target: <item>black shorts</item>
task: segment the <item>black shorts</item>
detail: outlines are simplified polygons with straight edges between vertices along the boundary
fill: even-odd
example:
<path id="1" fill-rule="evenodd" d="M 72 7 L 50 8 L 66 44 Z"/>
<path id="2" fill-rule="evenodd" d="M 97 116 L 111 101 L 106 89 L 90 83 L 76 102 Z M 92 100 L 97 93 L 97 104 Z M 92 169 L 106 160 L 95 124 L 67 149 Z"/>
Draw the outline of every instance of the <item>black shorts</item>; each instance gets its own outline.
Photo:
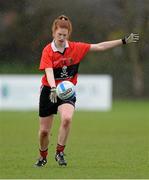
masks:
<path id="1" fill-rule="evenodd" d="M 43 86 L 41 89 L 40 97 L 39 102 L 39 116 L 42 117 L 46 117 L 53 114 L 57 114 L 58 108 L 58 106 L 63 105 L 61 104 L 67 103 L 72 104 L 75 108 L 76 97 L 72 98 L 74 99 L 64 101 L 58 98 L 57 99 L 57 103 L 52 103 L 49 98 L 50 92 L 50 87 L 46 86 Z"/>

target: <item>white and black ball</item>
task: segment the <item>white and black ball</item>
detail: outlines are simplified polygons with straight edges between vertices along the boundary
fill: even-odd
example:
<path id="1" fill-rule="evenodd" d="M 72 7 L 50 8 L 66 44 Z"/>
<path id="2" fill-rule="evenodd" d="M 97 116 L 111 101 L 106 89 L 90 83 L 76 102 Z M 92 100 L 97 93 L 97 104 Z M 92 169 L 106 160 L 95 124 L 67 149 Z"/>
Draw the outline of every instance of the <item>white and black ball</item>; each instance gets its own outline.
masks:
<path id="1" fill-rule="evenodd" d="M 57 96 L 62 100 L 67 100 L 72 99 L 75 95 L 75 87 L 73 83 L 69 81 L 63 81 L 57 85 L 56 90 Z"/>

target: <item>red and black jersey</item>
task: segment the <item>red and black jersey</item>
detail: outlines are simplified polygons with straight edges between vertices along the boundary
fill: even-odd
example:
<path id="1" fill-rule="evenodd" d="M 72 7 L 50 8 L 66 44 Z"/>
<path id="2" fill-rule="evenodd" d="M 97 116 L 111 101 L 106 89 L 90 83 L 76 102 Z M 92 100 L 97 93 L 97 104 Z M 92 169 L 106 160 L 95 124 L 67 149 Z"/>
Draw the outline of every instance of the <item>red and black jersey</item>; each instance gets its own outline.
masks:
<path id="1" fill-rule="evenodd" d="M 67 42 L 64 52 L 62 53 L 61 53 L 55 49 L 57 48 L 54 46 L 54 42 L 53 42 L 49 44 L 43 49 L 41 60 L 39 69 L 41 70 L 45 70 L 47 68 L 53 68 L 56 85 L 60 82 L 64 80 L 68 80 L 75 84 L 77 83 L 78 70 L 80 62 L 90 49 L 90 44 L 78 42 Z M 49 86 L 46 76 L 45 74 L 42 78 L 42 84 L 48 86 Z"/>

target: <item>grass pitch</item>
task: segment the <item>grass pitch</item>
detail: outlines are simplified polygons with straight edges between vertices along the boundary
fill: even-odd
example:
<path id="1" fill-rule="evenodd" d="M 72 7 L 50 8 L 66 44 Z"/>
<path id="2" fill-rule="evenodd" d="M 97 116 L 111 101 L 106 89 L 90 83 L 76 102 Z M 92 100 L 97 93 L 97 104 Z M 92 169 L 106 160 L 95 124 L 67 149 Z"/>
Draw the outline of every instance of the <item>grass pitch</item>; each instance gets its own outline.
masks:
<path id="1" fill-rule="evenodd" d="M 122 101 L 120 102 L 114 102 L 113 109 L 109 112 L 76 112 L 73 120 L 71 132 L 65 152 L 68 163 L 68 167 L 59 167 L 55 161 L 54 157 L 57 135 L 58 127 L 60 122 L 57 115 L 52 131 L 51 142 L 49 148 L 48 164 L 43 168 L 36 168 L 33 166 L 38 156 L 38 112 L 0 112 L 0 178 L 25 179 L 80 179 L 78 178 L 87 179 L 87 178 L 94 179 L 104 178 L 109 179 L 111 178 L 116 179 L 144 178 L 149 178 L 149 102 L 137 101 Z"/>

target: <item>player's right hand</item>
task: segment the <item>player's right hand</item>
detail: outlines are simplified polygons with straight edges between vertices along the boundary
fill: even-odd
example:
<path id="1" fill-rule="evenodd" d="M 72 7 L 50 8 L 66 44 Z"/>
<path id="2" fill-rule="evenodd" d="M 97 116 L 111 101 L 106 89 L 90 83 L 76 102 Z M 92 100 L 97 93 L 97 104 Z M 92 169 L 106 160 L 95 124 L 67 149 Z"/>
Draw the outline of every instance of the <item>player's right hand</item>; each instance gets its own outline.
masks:
<path id="1" fill-rule="evenodd" d="M 50 96 L 49 97 L 52 103 L 57 103 L 57 96 L 56 91 L 56 87 L 52 87 L 51 89 Z"/>

